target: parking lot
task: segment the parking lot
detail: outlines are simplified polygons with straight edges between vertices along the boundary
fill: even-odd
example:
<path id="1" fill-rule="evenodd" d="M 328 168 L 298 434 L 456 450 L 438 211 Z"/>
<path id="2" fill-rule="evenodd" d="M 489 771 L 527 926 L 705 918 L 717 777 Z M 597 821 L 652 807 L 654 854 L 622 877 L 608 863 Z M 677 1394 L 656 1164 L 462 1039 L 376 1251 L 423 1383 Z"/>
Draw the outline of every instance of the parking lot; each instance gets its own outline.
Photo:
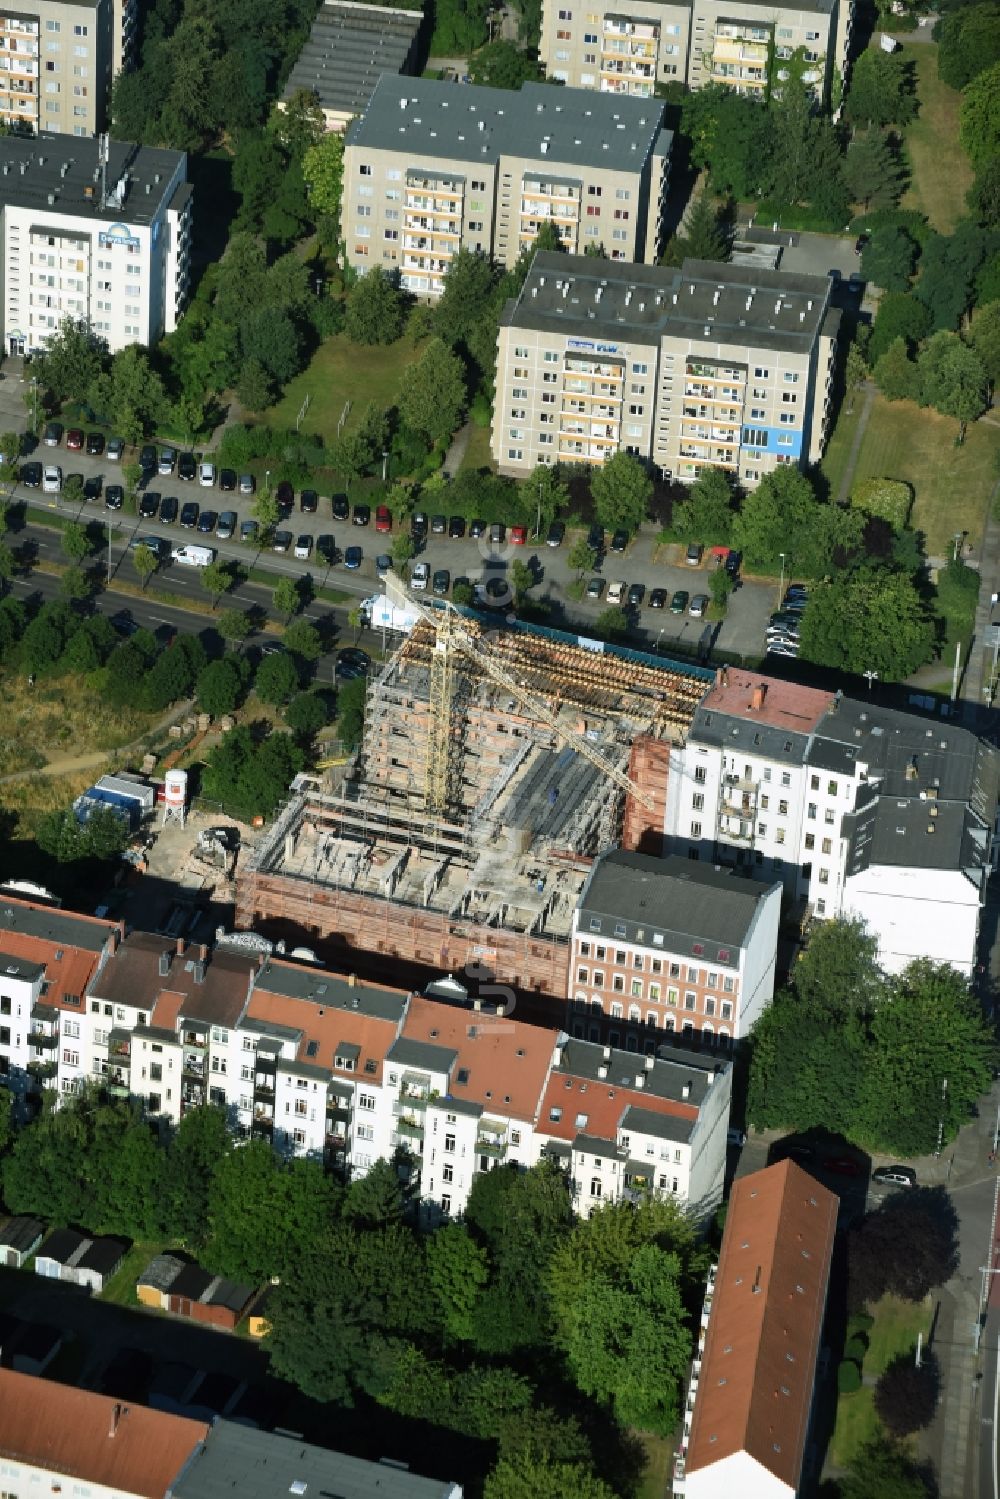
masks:
<path id="1" fill-rule="evenodd" d="M 262 555 L 255 543 L 252 510 L 256 497 L 235 473 L 213 470 L 211 483 L 202 483 L 192 455 L 183 479 L 179 454 L 166 474 L 147 470 L 140 485 L 138 518 L 121 511 L 123 464 L 109 459 L 108 453 L 88 453 L 85 433 L 82 448 L 67 449 L 65 432 L 57 446 L 39 445 L 28 461 L 36 466 L 34 487 L 19 486 L 15 493 L 35 506 L 90 519 L 111 520 L 124 547 L 142 537 L 156 536 L 172 549 L 205 545 L 224 558 L 267 562 L 268 568 L 295 576 L 306 572 L 323 584 L 363 598 L 379 587 L 378 557 L 388 557 L 396 527 L 379 531 L 375 512 L 364 506 L 348 512 L 346 500 L 317 495 L 302 508 L 303 492 L 288 490 L 273 549 Z M 515 558 L 529 567 L 535 580 L 529 597 L 550 601 L 554 626 L 585 630 L 621 591 L 625 603 L 632 588 L 634 602 L 627 610 L 632 639 L 665 652 L 674 643 L 690 654 L 712 642 L 716 648 L 754 658 L 762 652 L 765 624 L 779 597 L 775 584 L 744 580 L 731 598 L 728 616 L 718 626 L 689 612 L 690 597 L 709 593 L 708 575 L 717 560 L 706 556 L 695 566 L 686 565 L 683 548 L 659 545 L 655 528 L 647 524 L 620 554 L 605 547 L 583 600 L 572 600 L 567 589 L 576 577 L 567 560 L 576 533 L 568 532 L 558 547 L 488 526 L 476 537 L 466 525 L 462 535 L 449 534 L 449 517 L 430 514 L 426 535 L 418 538 L 415 562 L 428 565 L 428 594 L 435 573 L 447 572 L 449 593 L 458 578 L 483 586 L 506 577 Z M 91 496 L 84 504 L 67 502 L 64 492 L 70 475 L 78 475 Z M 43 480 L 46 465 L 59 465 L 61 492 L 46 493 Z M 510 591 L 495 583 L 484 599 L 509 609 Z M 679 613 L 671 613 L 670 600 L 681 591 L 690 595 Z M 649 602 L 665 595 L 664 608 L 651 607 Z M 228 519 L 220 534 L 219 517 L 227 512 Z M 176 575 L 179 564 L 166 563 Z"/>

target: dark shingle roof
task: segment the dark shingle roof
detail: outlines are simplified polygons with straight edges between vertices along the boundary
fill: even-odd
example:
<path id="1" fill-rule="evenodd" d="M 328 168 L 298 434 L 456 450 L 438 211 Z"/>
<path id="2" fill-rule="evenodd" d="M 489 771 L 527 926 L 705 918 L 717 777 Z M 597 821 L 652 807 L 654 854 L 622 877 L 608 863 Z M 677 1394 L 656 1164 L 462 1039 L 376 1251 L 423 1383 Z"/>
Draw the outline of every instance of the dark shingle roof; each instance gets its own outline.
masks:
<path id="1" fill-rule="evenodd" d="M 10 1218 L 0 1229 L 0 1245 L 17 1251 L 22 1255 L 30 1251 L 38 1242 L 44 1231 L 44 1227 L 41 1221 L 32 1217 L 21 1215 Z"/>
<path id="2" fill-rule="evenodd" d="M 405 71 L 422 19 L 421 13 L 375 5 L 339 4 L 334 0 L 326 0 L 313 23 L 311 34 L 293 66 L 284 94 L 285 101 L 304 89 L 314 93 L 325 110 L 352 115 L 363 114 L 382 72 L 399 73 Z"/>

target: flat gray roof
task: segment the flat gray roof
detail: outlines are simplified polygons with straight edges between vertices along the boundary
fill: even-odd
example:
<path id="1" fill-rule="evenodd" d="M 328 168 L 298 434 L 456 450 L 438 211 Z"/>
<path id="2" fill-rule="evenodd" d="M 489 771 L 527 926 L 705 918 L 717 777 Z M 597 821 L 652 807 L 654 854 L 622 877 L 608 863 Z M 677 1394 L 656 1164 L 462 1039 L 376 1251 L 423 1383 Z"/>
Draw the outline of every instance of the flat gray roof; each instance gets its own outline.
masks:
<path id="1" fill-rule="evenodd" d="M 203 1446 L 170 1488 L 174 1499 L 231 1499 L 235 1493 L 242 1499 L 273 1499 L 293 1493 L 309 1498 L 326 1494 L 337 1499 L 447 1499 L 462 1499 L 463 1490 L 457 1483 L 423 1477 L 391 1464 L 367 1461 L 317 1447 L 302 1440 L 253 1429 L 221 1419 L 214 1423 Z"/>
<path id="2" fill-rule="evenodd" d="M 664 103 L 530 82 L 515 91 L 382 74 L 364 116 L 348 127 L 347 144 L 397 152 L 414 165 L 440 158 L 468 161 L 471 171 L 477 163 L 494 163 L 504 154 L 551 165 L 555 176 L 567 165 L 640 172 L 662 129 Z"/>
<path id="3" fill-rule="evenodd" d="M 615 849 L 597 859 L 579 900 L 579 932 L 581 939 L 640 941 L 647 947 L 662 945 L 664 952 L 692 953 L 696 942 L 706 946 L 699 959 L 737 967 L 739 952 L 761 903 L 768 897 L 771 887 L 715 867 L 673 855 L 663 858 Z M 728 959 L 720 954 L 729 951 Z"/>
<path id="4" fill-rule="evenodd" d="M 386 1061 L 400 1066 L 414 1068 L 424 1072 L 436 1072 L 449 1074 L 458 1056 L 454 1049 L 412 1039 L 405 1037 L 398 1037 L 386 1055 Z"/>
<path id="5" fill-rule="evenodd" d="M 168 187 L 180 163 L 186 160 L 185 153 L 111 140 L 106 181 L 109 195 L 127 172 L 127 187 L 122 202 L 101 204 L 98 139 L 46 133 L 32 138 L 6 134 L 0 142 L 0 203 L 37 211 L 41 223 L 50 217 L 57 223 L 60 210 L 98 222 L 149 225 L 161 210 Z M 91 189 L 93 197 L 85 197 L 85 189 Z"/>
<path id="6" fill-rule="evenodd" d="M 637 1075 L 641 1074 L 643 1091 L 654 1097 L 688 1104 L 700 1109 L 717 1076 L 722 1076 L 731 1064 L 723 1057 L 682 1047 L 659 1046 L 652 1067 L 647 1067 L 648 1057 L 568 1037 L 562 1044 L 562 1058 L 553 1069 L 554 1075 L 570 1075 L 614 1089 L 635 1090 Z"/>
<path id="7" fill-rule="evenodd" d="M 7 953 L 0 949 L 0 979 L 5 975 L 31 984 L 44 975 L 45 971 L 45 965 L 32 962 Z"/>
<path id="8" fill-rule="evenodd" d="M 355 116 L 364 114 L 382 72 L 399 74 L 405 70 L 422 21 L 422 12 L 327 0 L 314 21 L 309 38 L 293 66 L 283 97 L 288 102 L 300 89 L 314 93 L 323 109 Z"/>
<path id="9" fill-rule="evenodd" d="M 103 922 L 51 907 L 22 905 L 21 897 L 0 891 L 0 934 L 5 929 L 67 947 L 72 946 L 95 953 L 100 953 L 109 937 L 120 929 L 116 921 Z M 0 159 L 8 143 L 15 137 L 3 137 L 0 141 Z"/>
<path id="10" fill-rule="evenodd" d="M 731 264 L 686 260 L 680 269 L 538 251 L 519 297 L 506 305 L 502 319 L 507 325 L 547 332 L 561 331 L 588 340 L 613 341 L 606 351 L 613 353 L 614 338 L 653 345 L 668 337 L 808 353 L 823 327 L 830 290 L 830 278 Z"/>
<path id="11" fill-rule="evenodd" d="M 323 1007 L 351 1011 L 398 1024 L 406 1007 L 407 995 L 361 982 L 352 983 L 349 978 L 317 968 L 300 967 L 269 957 L 255 980 L 254 989 L 293 999 L 306 1000 Z M 274 1029 L 269 1023 L 266 1029 Z"/>

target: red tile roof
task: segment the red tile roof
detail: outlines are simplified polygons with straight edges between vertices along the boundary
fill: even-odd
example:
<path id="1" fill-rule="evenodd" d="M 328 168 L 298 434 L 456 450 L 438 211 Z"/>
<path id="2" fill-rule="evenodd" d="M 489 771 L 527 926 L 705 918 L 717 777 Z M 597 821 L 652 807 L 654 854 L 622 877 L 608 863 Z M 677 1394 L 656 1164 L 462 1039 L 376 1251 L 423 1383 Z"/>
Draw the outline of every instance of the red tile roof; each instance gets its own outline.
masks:
<path id="1" fill-rule="evenodd" d="M 701 711 L 721 712 L 735 717 L 746 718 L 774 727 L 807 734 L 815 730 L 824 716 L 833 707 L 833 693 L 735 668 L 720 668 L 715 684 L 700 704 Z"/>
<path id="2" fill-rule="evenodd" d="M 457 1051 L 449 1087 L 454 1097 L 482 1105 L 485 1110 L 533 1121 L 555 1049 L 556 1033 L 520 1022 L 471 1011 L 414 995 L 402 1031 L 403 1037 Z M 468 1072 L 467 1081 L 459 1081 L 459 1072 Z"/>
<path id="3" fill-rule="evenodd" d="M 785 1161 L 738 1180 L 730 1197 L 685 1464 L 689 1474 L 743 1451 L 795 1491 L 800 1481 L 839 1199 L 792 1161 Z"/>
<path id="4" fill-rule="evenodd" d="M 0 1455 L 66 1478 L 72 1478 L 145 1499 L 160 1499 L 208 1433 L 208 1425 L 6 1369 L 0 1369 Z"/>
<path id="5" fill-rule="evenodd" d="M 396 1036 L 397 1026 L 391 1021 L 334 1006 L 322 1006 L 310 999 L 299 999 L 255 988 L 247 1010 L 246 1019 L 283 1026 L 303 1031 L 296 1060 L 332 1070 L 337 1047 L 341 1042 L 360 1047 L 361 1053 L 355 1073 L 366 1081 L 380 1082 L 385 1055 Z M 371 1060 L 376 1063 L 375 1071 L 369 1071 L 364 1064 Z M 317 1043 L 317 1050 L 309 1052 L 310 1041 Z"/>
<path id="6" fill-rule="evenodd" d="M 0 932 L 0 953 L 38 965 L 44 968 L 49 987 L 42 997 L 43 1003 L 78 1014 L 83 1010 L 83 996 L 102 955 L 83 948 L 69 946 L 8 930 Z M 76 996 L 76 1004 L 67 1002 L 66 995 Z"/>
<path id="7" fill-rule="evenodd" d="M 695 1105 L 657 1097 L 644 1090 L 617 1086 L 606 1080 L 595 1081 L 558 1071 L 550 1076 L 538 1117 L 538 1131 L 554 1138 L 571 1141 L 580 1133 L 614 1142 L 619 1123 L 625 1111 L 632 1106 L 654 1113 L 692 1121 L 697 1119 L 698 1109 Z M 553 1108 L 561 1109 L 561 1118 L 554 1122 L 550 1117 Z M 586 1124 L 576 1124 L 577 1117 L 586 1115 Z"/>

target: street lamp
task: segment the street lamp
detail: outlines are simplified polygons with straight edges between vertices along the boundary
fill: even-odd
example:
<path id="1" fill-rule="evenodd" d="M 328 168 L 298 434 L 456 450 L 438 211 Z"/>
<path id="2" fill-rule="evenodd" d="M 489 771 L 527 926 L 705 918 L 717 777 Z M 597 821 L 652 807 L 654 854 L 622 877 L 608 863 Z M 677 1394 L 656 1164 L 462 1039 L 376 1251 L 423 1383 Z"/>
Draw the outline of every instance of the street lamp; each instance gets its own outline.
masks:
<path id="1" fill-rule="evenodd" d="M 384 448 L 382 455 L 383 464 L 382 469 L 382 482 L 387 483 L 388 473 L 389 450 Z"/>
<path id="2" fill-rule="evenodd" d="M 37 416 L 37 377 L 33 376 L 31 381 L 32 395 L 33 419 L 33 429 L 37 432 L 38 419 Z"/>
<path id="3" fill-rule="evenodd" d="M 871 692 L 872 682 L 879 679 L 879 672 L 870 669 L 863 672 L 862 674 L 868 682 L 869 692 Z"/>
<path id="4" fill-rule="evenodd" d="M 781 566 L 780 573 L 779 596 L 779 603 L 783 595 L 784 575 L 785 569 L 786 553 L 782 552 L 779 554 Z"/>

